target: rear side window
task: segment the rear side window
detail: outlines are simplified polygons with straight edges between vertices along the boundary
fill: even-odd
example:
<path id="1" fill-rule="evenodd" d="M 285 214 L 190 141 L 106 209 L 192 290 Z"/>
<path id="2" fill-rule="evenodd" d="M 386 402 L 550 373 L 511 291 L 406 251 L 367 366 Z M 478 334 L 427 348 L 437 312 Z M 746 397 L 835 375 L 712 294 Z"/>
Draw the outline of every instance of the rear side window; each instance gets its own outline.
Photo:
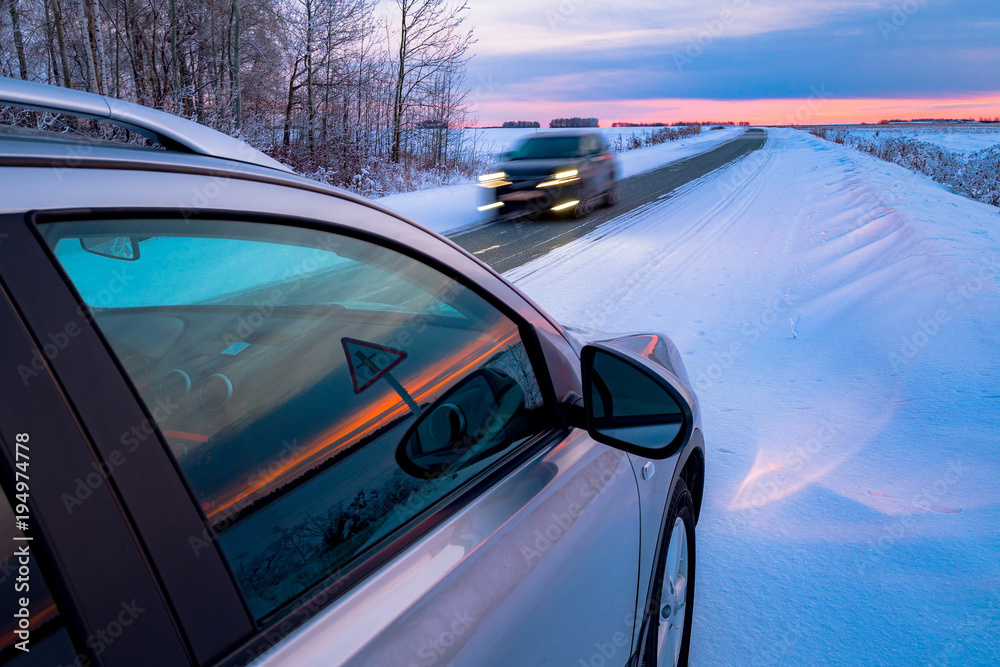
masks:
<path id="1" fill-rule="evenodd" d="M 378 244 L 326 232 L 242 221 L 124 221 L 44 224 L 44 234 L 160 428 L 222 548 L 256 618 L 263 619 L 284 607 L 301 593 L 372 552 L 428 509 L 554 423 L 518 325 L 477 294 L 430 266 Z"/>

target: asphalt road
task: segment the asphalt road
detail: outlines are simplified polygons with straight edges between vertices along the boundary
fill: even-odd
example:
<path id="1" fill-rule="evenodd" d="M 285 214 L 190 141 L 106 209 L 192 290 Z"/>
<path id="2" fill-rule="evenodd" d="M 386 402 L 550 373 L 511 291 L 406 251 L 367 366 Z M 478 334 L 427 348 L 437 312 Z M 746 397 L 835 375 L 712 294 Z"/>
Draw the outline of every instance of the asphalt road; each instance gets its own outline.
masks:
<path id="1" fill-rule="evenodd" d="M 602 224 L 646 204 L 665 197 L 680 187 L 762 147 L 766 139 L 765 130 L 751 129 L 738 137 L 711 150 L 620 181 L 620 202 L 612 208 L 600 208 L 582 220 L 534 220 L 496 221 L 470 228 L 449 237 L 501 273 L 517 267 L 598 229 Z"/>

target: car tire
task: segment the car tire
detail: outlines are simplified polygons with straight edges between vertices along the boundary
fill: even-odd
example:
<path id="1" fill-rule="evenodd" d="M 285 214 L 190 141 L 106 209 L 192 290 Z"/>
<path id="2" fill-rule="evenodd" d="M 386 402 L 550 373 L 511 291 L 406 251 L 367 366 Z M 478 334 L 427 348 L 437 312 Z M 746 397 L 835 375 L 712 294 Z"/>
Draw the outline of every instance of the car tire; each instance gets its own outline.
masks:
<path id="1" fill-rule="evenodd" d="M 580 200 L 573 209 L 571 218 L 578 219 L 588 216 L 593 210 L 593 199 L 589 197 L 585 197 Z"/>
<path id="2" fill-rule="evenodd" d="M 618 183 L 613 177 L 612 182 L 604 197 L 604 205 L 607 207 L 614 207 L 620 200 L 620 195 Z"/>
<path id="3" fill-rule="evenodd" d="M 651 585 L 652 593 L 646 613 L 646 633 L 641 663 L 642 667 L 687 667 L 694 597 L 695 571 L 695 519 L 693 499 L 684 481 L 679 478 L 669 504 L 662 530 L 660 547 L 657 554 L 653 580 Z M 683 586 L 683 594 L 678 593 Z"/>

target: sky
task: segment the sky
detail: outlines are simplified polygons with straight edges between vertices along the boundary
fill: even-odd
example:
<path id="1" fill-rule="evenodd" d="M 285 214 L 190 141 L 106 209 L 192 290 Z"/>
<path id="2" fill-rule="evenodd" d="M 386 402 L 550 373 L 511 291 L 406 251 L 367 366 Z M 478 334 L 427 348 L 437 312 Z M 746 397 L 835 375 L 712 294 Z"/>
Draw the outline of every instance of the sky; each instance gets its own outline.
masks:
<path id="1" fill-rule="evenodd" d="M 507 120 L 539 120 L 544 127 L 552 117 L 599 117 L 603 127 L 618 121 L 744 120 L 756 124 L 875 122 L 885 118 L 973 118 L 1000 116 L 1000 1 L 991 0 L 470 0 L 467 22 L 477 39 L 468 69 L 471 107 L 481 126 L 497 125 Z"/>

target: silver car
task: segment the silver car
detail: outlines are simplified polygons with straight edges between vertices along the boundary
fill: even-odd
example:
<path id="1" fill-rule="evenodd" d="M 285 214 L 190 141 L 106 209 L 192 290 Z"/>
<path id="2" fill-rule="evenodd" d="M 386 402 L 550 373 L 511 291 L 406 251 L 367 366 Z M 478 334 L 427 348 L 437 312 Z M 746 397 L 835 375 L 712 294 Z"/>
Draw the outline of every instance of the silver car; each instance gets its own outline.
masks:
<path id="1" fill-rule="evenodd" d="M 8 129 L 0 132 L 0 476 L 2 487 L 0 659 L 14 665 L 459 665 L 522 666 L 683 665 L 687 660 L 694 590 L 695 530 L 703 493 L 704 449 L 698 406 L 676 348 L 665 336 L 603 334 L 560 326 L 503 278 L 453 243 L 369 201 L 305 179 L 235 139 L 160 112 L 85 93 L 0 78 L 0 104 L 99 119 L 147 136 L 168 150 Z"/>

